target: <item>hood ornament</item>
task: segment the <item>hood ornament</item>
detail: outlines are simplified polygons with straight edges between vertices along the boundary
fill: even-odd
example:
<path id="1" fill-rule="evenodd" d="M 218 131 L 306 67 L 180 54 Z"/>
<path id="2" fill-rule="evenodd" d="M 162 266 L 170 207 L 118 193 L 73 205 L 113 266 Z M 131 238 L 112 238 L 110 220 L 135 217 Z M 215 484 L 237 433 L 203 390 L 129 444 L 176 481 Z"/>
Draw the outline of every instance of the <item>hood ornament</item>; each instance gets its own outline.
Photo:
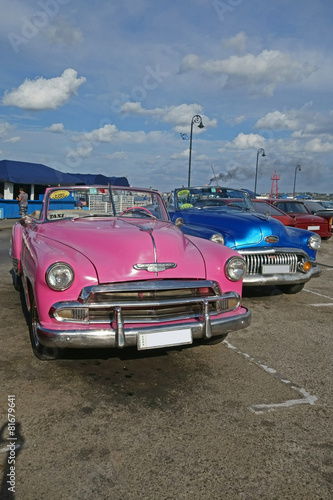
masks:
<path id="1" fill-rule="evenodd" d="M 166 262 L 168 263 L 148 263 L 136 264 L 132 267 L 137 270 L 145 270 L 149 272 L 155 272 L 155 273 L 164 271 L 168 269 L 176 268 L 178 264 L 170 262 Z"/>
<path id="2" fill-rule="evenodd" d="M 265 242 L 270 243 L 275 243 L 279 241 L 279 237 L 274 235 L 269 235 L 264 238 Z"/>

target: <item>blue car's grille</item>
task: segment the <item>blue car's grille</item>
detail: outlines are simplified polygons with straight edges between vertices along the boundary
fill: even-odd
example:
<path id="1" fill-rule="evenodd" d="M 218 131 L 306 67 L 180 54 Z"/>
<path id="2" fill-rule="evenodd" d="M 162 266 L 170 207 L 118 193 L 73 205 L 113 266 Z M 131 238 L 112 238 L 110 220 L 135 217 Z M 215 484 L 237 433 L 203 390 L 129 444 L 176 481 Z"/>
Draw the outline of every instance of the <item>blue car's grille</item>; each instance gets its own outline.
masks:
<path id="1" fill-rule="evenodd" d="M 297 267 L 298 263 L 301 259 L 301 256 L 299 256 L 295 253 L 257 253 L 253 254 L 247 254 L 243 255 L 247 265 L 247 274 L 251 275 L 256 274 L 261 274 L 262 265 L 279 264 L 285 264 L 290 266 L 290 273 L 297 273 Z"/>

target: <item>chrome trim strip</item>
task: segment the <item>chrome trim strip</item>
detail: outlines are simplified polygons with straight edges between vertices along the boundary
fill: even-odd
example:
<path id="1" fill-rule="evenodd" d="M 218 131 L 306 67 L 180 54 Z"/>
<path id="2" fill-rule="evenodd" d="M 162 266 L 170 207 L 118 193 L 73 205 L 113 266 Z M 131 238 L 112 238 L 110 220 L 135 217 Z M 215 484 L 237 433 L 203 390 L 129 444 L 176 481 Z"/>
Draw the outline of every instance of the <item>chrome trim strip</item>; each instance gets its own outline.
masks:
<path id="1" fill-rule="evenodd" d="M 309 259 L 309 255 L 303 250 L 298 248 L 274 247 L 271 248 L 269 247 L 261 249 L 260 248 L 253 250 L 255 249 L 242 249 L 236 248 L 237 251 L 242 255 L 250 255 L 267 254 L 286 253 L 290 253 L 303 256 Z"/>
<path id="2" fill-rule="evenodd" d="M 177 264 L 169 262 L 164 263 L 160 263 L 154 262 L 156 263 L 146 263 L 136 264 L 132 267 L 137 270 L 146 270 L 149 272 L 154 272 L 156 273 L 165 271 L 167 269 L 172 269 L 177 267 Z"/>
<path id="3" fill-rule="evenodd" d="M 124 325 L 121 309 L 120 307 L 116 307 L 115 309 L 116 325 L 116 344 L 118 348 L 122 348 L 125 346 Z"/>
<path id="4" fill-rule="evenodd" d="M 209 310 L 209 302 L 208 300 L 204 300 L 203 303 L 203 308 L 205 324 L 205 328 L 204 337 L 208 339 L 212 337 L 212 332 L 210 319 Z"/>
<path id="5" fill-rule="evenodd" d="M 138 281 L 123 283 L 119 283 L 100 285 L 92 285 L 83 289 L 79 297 L 79 302 L 86 302 L 91 294 L 114 292 L 136 292 L 160 290 L 176 290 L 198 288 L 213 288 L 215 293 L 219 296 L 220 292 L 219 286 L 216 281 L 204 280 L 193 281 L 173 280 L 154 280 L 148 281 L 148 280 L 144 282 L 144 289 L 143 286 L 142 281 Z"/>

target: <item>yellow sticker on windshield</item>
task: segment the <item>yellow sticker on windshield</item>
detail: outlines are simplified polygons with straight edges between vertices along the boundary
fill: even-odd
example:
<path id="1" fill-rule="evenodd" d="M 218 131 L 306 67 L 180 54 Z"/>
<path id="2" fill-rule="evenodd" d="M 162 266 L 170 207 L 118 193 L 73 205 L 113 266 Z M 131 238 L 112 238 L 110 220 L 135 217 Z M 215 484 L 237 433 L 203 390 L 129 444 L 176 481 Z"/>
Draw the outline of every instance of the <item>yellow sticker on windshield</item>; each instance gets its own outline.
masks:
<path id="1" fill-rule="evenodd" d="M 50 198 L 54 200 L 60 200 L 65 198 L 69 196 L 70 194 L 70 192 L 66 190 L 58 190 L 51 193 Z"/>
<path id="2" fill-rule="evenodd" d="M 184 196 L 189 194 L 190 192 L 189 190 L 183 189 L 185 190 L 178 191 L 177 194 L 178 197 Z"/>
<path id="3" fill-rule="evenodd" d="M 180 208 L 181 209 L 185 209 L 194 207 L 193 206 L 193 205 L 189 203 L 185 203 L 181 205 Z"/>

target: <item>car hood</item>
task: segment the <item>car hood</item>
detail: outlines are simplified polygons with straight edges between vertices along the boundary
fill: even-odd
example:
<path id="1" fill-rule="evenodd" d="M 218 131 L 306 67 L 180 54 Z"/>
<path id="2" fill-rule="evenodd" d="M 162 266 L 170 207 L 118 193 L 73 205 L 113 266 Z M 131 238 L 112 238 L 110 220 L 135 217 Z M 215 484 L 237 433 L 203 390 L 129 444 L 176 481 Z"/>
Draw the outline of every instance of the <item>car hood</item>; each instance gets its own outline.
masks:
<path id="1" fill-rule="evenodd" d="M 275 236 L 278 238 L 278 246 L 284 245 L 290 242 L 284 225 L 280 221 L 262 214 L 244 211 L 231 213 L 230 211 L 216 210 L 198 210 L 190 209 L 185 211 L 181 214 L 186 224 L 196 225 L 205 227 L 217 232 L 221 232 L 226 238 L 226 244 L 234 249 L 239 250 L 246 247 L 259 246 L 267 246 L 266 237 Z"/>
<path id="2" fill-rule="evenodd" d="M 191 279 L 206 279 L 206 268 L 204 258 L 196 246 L 176 227 L 168 222 L 159 221 L 127 220 L 118 218 L 105 220 L 77 219 L 70 221 L 58 221 L 41 225 L 39 236 L 57 241 L 72 248 L 86 256 L 94 265 L 100 283 L 118 282 L 128 280 L 156 279 L 156 277 L 163 279 L 175 279 L 180 277 Z M 138 264 L 154 264 L 155 262 L 175 264 L 176 267 L 157 272 L 153 270 L 139 269 L 133 268 Z"/>

